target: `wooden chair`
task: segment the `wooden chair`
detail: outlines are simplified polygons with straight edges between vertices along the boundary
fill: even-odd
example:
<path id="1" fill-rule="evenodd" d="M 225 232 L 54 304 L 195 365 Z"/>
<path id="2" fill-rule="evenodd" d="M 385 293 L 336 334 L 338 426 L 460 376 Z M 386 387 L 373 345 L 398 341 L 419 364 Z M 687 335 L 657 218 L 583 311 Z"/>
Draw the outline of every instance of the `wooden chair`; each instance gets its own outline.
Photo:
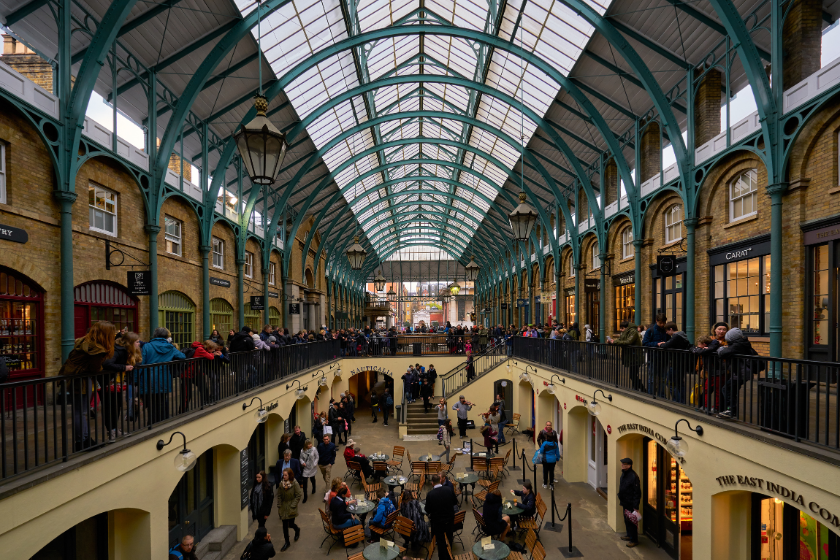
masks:
<path id="1" fill-rule="evenodd" d="M 328 554 L 334 544 L 341 542 L 342 536 L 341 531 L 334 528 L 328 515 L 324 511 L 319 508 L 319 512 L 322 520 L 323 528 L 327 536 L 322 541 L 319 548 L 323 546 L 327 539 L 333 539 L 328 550 Z"/>
<path id="2" fill-rule="evenodd" d="M 427 471 L 426 470 L 426 463 L 421 461 L 414 462 L 409 462 L 411 470 L 409 477 L 413 476 L 418 478 L 425 475 Z"/>
<path id="3" fill-rule="evenodd" d="M 455 530 L 453 533 L 453 539 L 457 539 L 463 549 L 464 545 L 461 536 L 463 532 L 465 523 L 466 510 L 459 510 L 455 515 L 453 523 Z"/>
<path id="4" fill-rule="evenodd" d="M 512 448 L 508 449 L 507 453 L 505 455 L 503 464 L 505 470 L 508 470 L 508 465 L 512 452 Z"/>
<path id="5" fill-rule="evenodd" d="M 433 538 L 430 544 L 428 554 L 425 560 L 431 560 L 432 558 L 435 546 L 435 539 Z M 410 560 L 422 560 L 424 559 L 417 558 L 413 558 Z"/>
<path id="6" fill-rule="evenodd" d="M 426 463 L 426 470 L 425 472 L 427 476 L 440 473 L 442 469 L 442 463 L 439 461 L 431 461 Z"/>
<path id="7" fill-rule="evenodd" d="M 486 524 L 484 519 L 482 515 L 474 505 L 472 509 L 476 525 L 474 530 L 475 538 L 476 543 L 481 537 L 493 537 L 488 532 Z"/>
<path id="8" fill-rule="evenodd" d="M 487 473 L 489 467 L 489 463 L 488 459 L 484 458 L 473 458 L 473 462 L 472 467 L 474 472 L 478 474 L 482 472 Z M 481 478 L 478 482 L 480 485 L 485 487 L 489 485 L 491 481 L 487 481 Z"/>
<path id="9" fill-rule="evenodd" d="M 533 554 L 534 545 L 537 543 L 538 538 L 536 534 L 533 529 L 529 529 L 526 535 L 525 543 L 528 551 Z"/>
<path id="10" fill-rule="evenodd" d="M 399 515 L 399 508 L 398 508 L 386 517 L 385 523 L 386 527 L 383 528 L 371 525 L 369 525 L 370 532 L 380 536 L 380 538 L 384 537 L 387 534 L 391 534 L 391 539 L 393 539 L 394 528 L 394 524 L 396 520 Z"/>
<path id="11" fill-rule="evenodd" d="M 446 537 L 444 537 L 446 544 L 447 550 L 451 559 L 454 560 L 474 560 L 474 555 L 470 552 L 463 553 L 458 555 L 453 555 L 451 545 Z"/>
<path id="12" fill-rule="evenodd" d="M 523 530 L 532 530 L 536 532 L 536 536 L 539 537 L 539 533 L 541 529 L 544 518 L 547 511 L 547 507 L 545 502 L 539 499 L 536 503 L 536 511 L 534 516 L 530 518 L 520 518 L 518 522 L 519 528 Z"/>
<path id="13" fill-rule="evenodd" d="M 404 447 L 398 446 L 394 446 L 393 451 L 392 458 L 386 462 L 389 470 L 394 471 L 398 471 L 402 474 L 402 468 L 403 458 L 406 451 Z"/>
<path id="14" fill-rule="evenodd" d="M 365 541 L 365 535 L 363 526 L 360 524 L 345 528 L 342 532 L 345 549 Z"/>
<path id="15" fill-rule="evenodd" d="M 361 467 L 359 463 L 355 461 L 351 461 L 347 460 L 348 470 L 344 477 L 346 479 L 347 475 L 351 476 L 351 481 L 350 486 L 355 481 L 361 483 Z"/>
<path id="16" fill-rule="evenodd" d="M 479 500 L 483 503 L 486 499 L 486 496 L 490 493 L 498 489 L 499 485 L 500 485 L 500 481 L 495 481 L 483 490 L 474 496 L 475 500 Z"/>
<path id="17" fill-rule="evenodd" d="M 504 472 L 504 465 L 505 459 L 501 457 L 498 457 L 489 459 L 488 478 L 496 479 L 500 479 Z"/>
<path id="18" fill-rule="evenodd" d="M 450 474 L 454 466 L 457 455 L 453 454 L 448 463 L 443 464 L 440 473 L 442 475 L 446 475 Z"/>
<path id="19" fill-rule="evenodd" d="M 361 479 L 361 483 L 364 489 L 365 493 L 367 499 L 374 500 L 376 499 L 376 492 L 382 486 L 380 482 L 371 483 L 367 483 L 366 478 L 363 472 L 360 473 Z"/>
<path id="20" fill-rule="evenodd" d="M 532 560 L 544 560 L 546 555 L 545 550 L 543 546 L 540 542 L 535 542 L 532 553 Z"/>
<path id="21" fill-rule="evenodd" d="M 415 529 L 414 522 L 409 518 L 402 516 L 398 516 L 394 524 L 394 529 L 396 533 L 401 535 L 405 540 L 406 547 L 411 547 L 411 538 Z"/>
<path id="22" fill-rule="evenodd" d="M 425 484 L 425 474 L 421 474 L 419 480 L 415 483 L 409 482 L 405 484 L 404 489 L 412 492 L 415 499 L 420 499 L 421 492 Z"/>
<path id="23" fill-rule="evenodd" d="M 520 433 L 519 430 L 519 426 L 521 414 L 517 413 L 514 413 L 512 422 L 506 424 L 505 426 L 508 430 L 508 434 L 516 434 Z"/>
<path id="24" fill-rule="evenodd" d="M 388 464 L 384 461 L 373 461 L 374 477 L 380 479 L 388 476 Z"/>

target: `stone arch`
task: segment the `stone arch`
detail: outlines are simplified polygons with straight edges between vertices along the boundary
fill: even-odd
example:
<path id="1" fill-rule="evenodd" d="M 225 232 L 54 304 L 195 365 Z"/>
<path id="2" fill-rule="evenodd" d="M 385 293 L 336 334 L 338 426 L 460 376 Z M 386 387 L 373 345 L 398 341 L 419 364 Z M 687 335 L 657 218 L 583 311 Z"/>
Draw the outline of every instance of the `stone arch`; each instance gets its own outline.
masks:
<path id="1" fill-rule="evenodd" d="M 630 220 L 625 214 L 610 223 L 609 229 L 606 233 L 607 237 L 606 252 L 609 255 L 614 255 L 615 261 L 619 262 L 623 259 L 622 244 L 622 236 L 624 231 L 629 227 L 632 233 L 632 224 Z"/>
<path id="2" fill-rule="evenodd" d="M 316 289 L 315 281 L 311 267 L 307 266 L 304 272 L 304 282 L 306 286 L 311 289 Z"/>
<path id="3" fill-rule="evenodd" d="M 39 141 L 32 143 L 42 146 L 52 165 L 52 187 L 57 186 L 60 169 L 57 155 L 59 147 L 60 132 L 55 124 L 46 118 L 39 124 L 28 111 L 23 110 L 14 102 L 18 100 L 5 90 L 0 89 L 0 112 L 6 115 L 13 114 L 24 119 L 31 126 L 27 127 L 14 127 L 17 133 L 33 132 Z M 51 133 L 55 135 L 54 144 L 48 137 Z"/>
<path id="4" fill-rule="evenodd" d="M 789 182 L 794 183 L 803 179 L 818 180 L 824 179 L 832 187 L 837 185 L 840 178 L 837 165 L 828 166 L 824 169 L 815 170 L 817 175 L 825 175 L 818 178 L 808 172 L 809 164 L 813 159 L 815 153 L 837 154 L 838 146 L 838 135 L 840 131 L 840 106 L 836 103 L 838 96 L 836 91 L 832 96 L 822 102 L 823 106 L 805 117 L 806 123 L 797 131 L 796 135 L 792 140 L 794 144 L 789 153 L 785 169 Z"/>
<path id="5" fill-rule="evenodd" d="M 711 217 L 711 223 L 716 227 L 724 226 L 730 223 L 729 205 L 729 185 L 740 174 L 750 169 L 757 169 L 759 191 L 758 202 L 759 206 L 766 206 L 765 212 L 769 222 L 769 203 L 765 205 L 760 203 L 767 197 L 763 196 L 763 189 L 767 184 L 767 171 L 762 160 L 752 152 L 740 150 L 721 159 L 707 172 L 697 197 L 697 203 L 698 217 Z M 717 216 L 724 216 L 723 220 L 719 223 Z"/>
<path id="6" fill-rule="evenodd" d="M 683 216 L 685 216 L 685 204 L 680 194 L 672 190 L 666 190 L 657 194 L 648 204 L 644 212 L 643 223 L 643 234 L 645 238 L 653 240 L 655 246 L 660 246 L 665 245 L 665 230 L 664 215 L 666 211 L 676 204 L 679 204 L 683 209 Z M 683 237 L 686 232 L 683 225 Z"/>

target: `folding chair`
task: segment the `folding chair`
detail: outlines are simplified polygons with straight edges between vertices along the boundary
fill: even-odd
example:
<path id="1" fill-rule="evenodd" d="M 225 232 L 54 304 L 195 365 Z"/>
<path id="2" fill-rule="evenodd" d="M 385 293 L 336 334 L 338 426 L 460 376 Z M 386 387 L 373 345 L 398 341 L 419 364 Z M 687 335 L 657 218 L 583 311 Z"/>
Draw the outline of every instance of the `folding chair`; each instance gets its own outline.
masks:
<path id="1" fill-rule="evenodd" d="M 504 458 L 504 463 L 503 461 L 504 469 L 508 471 L 508 464 L 512 453 L 512 449 L 508 449 L 508 450 Z"/>
<path id="2" fill-rule="evenodd" d="M 466 514 L 466 510 L 459 510 L 455 515 L 453 523 L 455 530 L 453 533 L 453 539 L 457 539 L 460 544 L 464 549 L 464 545 L 461 536 L 463 532 L 465 521 Z"/>
<path id="3" fill-rule="evenodd" d="M 452 552 L 451 545 L 446 537 L 444 537 L 446 544 L 447 550 L 451 559 L 454 560 L 474 560 L 474 555 L 470 552 L 463 553 L 455 556 Z"/>
<path id="4" fill-rule="evenodd" d="M 432 461 L 426 463 L 426 475 L 429 476 L 440 473 L 442 469 L 442 463 L 439 461 Z"/>
<path id="5" fill-rule="evenodd" d="M 435 546 L 435 539 L 433 538 L 430 544 L 429 551 L 427 556 L 425 560 L 431 560 L 432 558 Z M 417 558 L 413 558 L 410 560 L 422 560 L 424 559 Z"/>
<path id="6" fill-rule="evenodd" d="M 477 533 L 474 540 L 477 542 L 480 538 L 487 537 L 493 537 L 488 533 L 485 521 L 482 515 L 474 505 L 472 509 L 476 525 L 476 526 L 472 533 Z"/>
<path id="7" fill-rule="evenodd" d="M 498 489 L 499 485 L 500 485 L 500 481 L 495 481 L 483 490 L 474 496 L 474 499 L 479 500 L 484 503 L 488 494 Z"/>
<path id="8" fill-rule="evenodd" d="M 404 447 L 398 446 L 394 446 L 393 451 L 392 458 L 386 462 L 386 463 L 390 471 L 398 471 L 402 474 L 402 468 L 403 458 L 406 451 Z"/>
<path id="9" fill-rule="evenodd" d="M 411 538 L 415 529 L 414 522 L 409 518 L 402 516 L 398 516 L 394 524 L 395 533 L 402 535 L 405 540 L 406 548 L 411 547 Z M 426 548 L 424 544 L 423 548 Z"/>
<path id="10" fill-rule="evenodd" d="M 414 483 L 405 483 L 404 489 L 412 492 L 415 499 L 420 499 L 422 489 L 425 485 L 425 474 L 421 474 L 418 482 Z"/>
<path id="11" fill-rule="evenodd" d="M 532 530 L 536 532 L 537 537 L 539 537 L 539 533 L 541 529 L 544 518 L 547 511 L 547 507 L 545 502 L 539 499 L 536 503 L 536 511 L 534 516 L 530 518 L 520 518 L 518 522 L 519 528 L 523 530 Z"/>
<path id="12" fill-rule="evenodd" d="M 353 482 L 359 482 L 361 485 L 361 467 L 359 463 L 355 461 L 351 461 L 347 461 L 348 470 L 344 477 L 345 479 L 349 474 L 351 477 L 351 481 L 350 486 L 352 486 Z"/>
<path id="13" fill-rule="evenodd" d="M 394 528 L 394 524 L 396 520 L 399 515 L 399 508 L 386 517 L 385 525 L 387 526 L 383 528 L 371 525 L 369 525 L 370 532 L 380 536 L 380 538 L 384 537 L 387 534 L 391 534 L 391 538 L 393 539 Z"/>
<path id="14" fill-rule="evenodd" d="M 426 467 L 426 462 L 417 461 L 415 462 L 410 462 L 410 466 L 411 470 L 409 477 L 413 476 L 418 478 L 421 476 L 425 476 L 426 472 L 427 472 Z"/>
<path id="15" fill-rule="evenodd" d="M 334 544 L 341 542 L 342 534 L 340 530 L 335 529 L 332 525 L 330 517 L 325 512 L 319 508 L 319 512 L 322 520 L 323 528 L 327 536 L 322 541 L 319 548 L 323 546 L 327 539 L 333 539 L 328 550 L 328 554 Z"/>
<path id="16" fill-rule="evenodd" d="M 367 483 L 366 478 L 363 472 L 360 473 L 361 479 L 361 483 L 364 489 L 367 499 L 373 500 L 376 499 L 376 492 L 381 486 L 380 482 L 371 483 Z"/>
<path id="17" fill-rule="evenodd" d="M 346 549 L 366 540 L 363 526 L 359 524 L 347 528 L 342 531 L 344 545 Z"/>
<path id="18" fill-rule="evenodd" d="M 454 466 L 457 455 L 453 454 L 448 463 L 443 464 L 440 473 L 442 475 L 446 475 L 450 474 Z"/>
<path id="19" fill-rule="evenodd" d="M 518 413 L 514 413 L 512 422 L 506 424 L 505 426 L 508 430 L 508 435 L 521 433 L 519 431 L 519 426 L 521 415 Z"/>
<path id="20" fill-rule="evenodd" d="M 485 473 L 485 477 L 488 473 L 489 465 L 488 459 L 484 458 L 473 458 L 473 462 L 472 466 L 474 473 Z M 477 482 L 482 486 L 485 487 L 490 485 L 491 481 L 483 479 L 481 479 Z"/>
<path id="21" fill-rule="evenodd" d="M 488 474 L 488 478 L 495 479 L 500 479 L 504 472 L 504 465 L 505 459 L 501 457 L 491 458 L 489 461 Z"/>
<path id="22" fill-rule="evenodd" d="M 384 461 L 373 461 L 374 476 L 378 479 L 388 476 L 388 464 Z"/>

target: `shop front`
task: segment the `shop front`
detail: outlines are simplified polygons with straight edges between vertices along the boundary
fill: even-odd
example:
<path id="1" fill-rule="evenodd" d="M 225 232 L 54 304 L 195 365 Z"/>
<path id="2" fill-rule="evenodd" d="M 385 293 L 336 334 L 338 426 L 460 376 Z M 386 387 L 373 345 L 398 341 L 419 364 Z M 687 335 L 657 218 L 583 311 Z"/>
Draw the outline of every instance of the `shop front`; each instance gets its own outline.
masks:
<path id="1" fill-rule="evenodd" d="M 44 291 L 34 282 L 16 271 L 0 266 L 0 356 L 4 359 L 12 381 L 20 381 L 44 377 Z M 29 390 L 24 398 L 22 389 L 15 392 L 6 391 L 5 410 L 34 405 L 34 394 Z M 43 395 L 39 394 L 37 400 L 42 401 Z"/>
<path id="2" fill-rule="evenodd" d="M 126 328 L 136 333 L 138 329 L 138 300 L 124 288 L 118 284 L 106 281 L 93 281 L 76 286 L 74 290 L 74 329 L 76 338 L 83 338 L 92 324 L 101 321 L 111 322 L 119 330 Z"/>
<path id="3" fill-rule="evenodd" d="M 564 298 L 565 302 L 565 323 L 567 330 L 577 319 L 575 297 L 575 289 L 573 288 L 566 289 Z"/>
<path id="4" fill-rule="evenodd" d="M 819 515 L 819 510 L 815 511 L 813 516 L 786 503 L 781 499 L 760 494 L 754 492 L 751 497 L 751 560 L 834 560 L 840 557 L 840 538 L 828 528 Z"/>
<path id="5" fill-rule="evenodd" d="M 803 226 L 804 240 L 806 246 L 805 315 L 808 319 L 805 345 L 806 359 L 833 362 L 840 361 L 840 344 L 838 344 L 838 298 L 838 281 L 840 281 L 840 215 L 830 219 L 817 221 Z"/>
<path id="6" fill-rule="evenodd" d="M 621 333 L 621 323 L 625 321 L 629 322 L 634 321 L 635 313 L 635 271 L 630 271 L 613 277 L 614 303 L 614 318 L 613 333 Z"/>
<path id="7" fill-rule="evenodd" d="M 676 265 L 673 274 L 661 275 L 654 264 L 651 265 L 652 285 L 652 306 L 649 320 L 654 323 L 657 313 L 664 313 L 669 321 L 675 322 L 680 330 L 684 330 L 685 326 L 684 310 L 686 306 L 686 295 L 684 290 L 686 266 L 686 257 L 676 258 Z"/>
<path id="8" fill-rule="evenodd" d="M 692 552 L 693 502 L 691 482 L 680 466 L 679 462 L 668 453 L 666 449 L 650 438 L 643 438 L 643 456 L 644 460 L 642 512 L 644 532 L 674 559 L 690 559 Z"/>
<path id="9" fill-rule="evenodd" d="M 598 333 L 600 324 L 600 279 L 584 279 L 585 308 L 586 310 L 586 321 L 592 329 L 593 333 Z"/>

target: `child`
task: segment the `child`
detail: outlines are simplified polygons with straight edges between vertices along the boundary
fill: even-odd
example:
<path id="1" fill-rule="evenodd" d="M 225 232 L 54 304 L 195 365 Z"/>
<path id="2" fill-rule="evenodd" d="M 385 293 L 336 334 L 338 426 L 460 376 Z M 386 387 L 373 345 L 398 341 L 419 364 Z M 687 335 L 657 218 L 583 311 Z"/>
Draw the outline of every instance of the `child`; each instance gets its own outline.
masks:
<path id="1" fill-rule="evenodd" d="M 472 353 L 472 345 L 470 340 L 467 340 L 465 346 L 465 351 L 467 355 L 471 355 Z"/>

